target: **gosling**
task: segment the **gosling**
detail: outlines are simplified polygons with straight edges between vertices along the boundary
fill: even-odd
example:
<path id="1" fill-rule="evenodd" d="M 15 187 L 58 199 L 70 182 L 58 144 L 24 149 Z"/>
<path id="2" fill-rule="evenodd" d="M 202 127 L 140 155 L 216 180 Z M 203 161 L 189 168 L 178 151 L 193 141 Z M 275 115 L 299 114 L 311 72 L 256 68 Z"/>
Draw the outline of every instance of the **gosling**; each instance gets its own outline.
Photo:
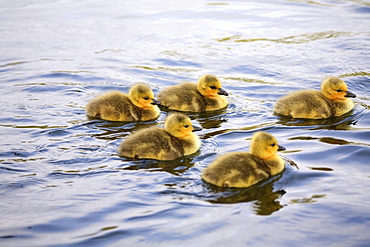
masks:
<path id="1" fill-rule="evenodd" d="M 228 96 L 228 93 L 222 88 L 220 80 L 216 76 L 212 75 L 204 75 L 199 79 L 197 84 L 189 82 L 185 82 L 181 84 L 169 87 L 165 89 L 158 94 L 158 100 L 161 101 L 161 105 L 169 109 L 170 110 L 174 110 L 186 112 L 200 112 L 213 111 L 225 108 L 229 104 L 225 96 Z"/>
<path id="2" fill-rule="evenodd" d="M 274 136 L 268 133 L 260 131 L 262 132 L 257 132 L 253 135 L 250 146 L 250 153 L 246 152 L 233 152 L 226 154 L 220 156 L 205 169 L 202 174 L 202 179 L 211 184 L 221 187 L 248 187 L 257 183 L 269 177 L 277 174 L 283 171 L 285 167 L 285 162 L 276 152 L 285 150 L 285 148 L 278 145 L 278 143 Z"/>
<path id="3" fill-rule="evenodd" d="M 94 119 L 102 119 L 112 121 L 149 121 L 158 118 L 160 111 L 158 106 L 160 102 L 154 98 L 154 93 L 146 84 L 137 84 L 131 88 L 128 95 L 118 91 L 111 91 L 101 95 L 91 100 L 86 106 L 86 111 L 88 116 Z"/>
<path id="4" fill-rule="evenodd" d="M 173 160 L 180 157 L 192 154 L 198 151 L 200 147 L 200 141 L 198 136 L 193 133 L 195 131 L 201 130 L 201 128 L 193 125 L 189 117 L 181 113 L 175 113 L 167 116 L 165 123 L 164 128 L 155 127 L 147 128 L 132 134 L 125 140 L 121 144 L 118 149 L 118 153 L 122 156 L 137 159 Z"/>
<path id="5" fill-rule="evenodd" d="M 321 91 L 315 90 L 303 90 L 292 93 L 281 98 L 277 101 L 274 109 L 275 113 L 286 116 L 289 116 L 293 118 L 322 119 L 336 116 L 340 116 L 351 111 L 354 107 L 354 103 L 350 98 L 354 98 L 357 96 L 348 90 L 346 83 L 340 79 L 335 77 L 331 77 L 325 80 L 324 80 L 321 86 Z"/>

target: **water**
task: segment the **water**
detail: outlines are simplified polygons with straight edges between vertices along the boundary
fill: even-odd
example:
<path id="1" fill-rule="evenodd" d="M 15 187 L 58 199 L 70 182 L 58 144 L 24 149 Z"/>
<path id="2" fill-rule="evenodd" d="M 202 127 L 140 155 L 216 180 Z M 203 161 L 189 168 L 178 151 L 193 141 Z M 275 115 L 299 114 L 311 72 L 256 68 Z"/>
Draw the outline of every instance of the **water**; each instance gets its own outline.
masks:
<path id="1" fill-rule="evenodd" d="M 297 1 L 159 1 L 155 0 L 123 1 L 20 0 L 4 1 L 0 2 L 0 136 L 0 213 L 0 246 L 219 246 L 368 246 L 370 242 L 370 197 L 368 190 L 370 183 L 370 1 Z M 153 125 L 162 126 L 167 113 L 163 111 L 157 122 L 127 124 L 87 120 L 83 107 L 90 98 L 111 88 L 126 92 L 135 82 L 146 82 L 157 94 L 163 87 L 186 81 L 195 81 L 206 72 L 218 75 L 229 95 L 230 105 L 225 111 L 208 114 L 190 115 L 194 122 L 204 128 L 200 133 L 202 148 L 196 155 L 169 162 L 143 161 L 128 161 L 117 156 L 116 149 L 122 140 L 133 131 Z M 205 184 L 200 178 L 201 172 L 219 153 L 248 150 L 251 136 L 258 130 L 268 131 L 276 136 L 280 144 L 288 149 L 281 154 L 288 163 L 285 172 L 248 189 L 222 189 Z M 333 119 L 309 121 L 291 120 L 274 116 L 272 111 L 275 100 L 291 91 L 310 88 L 319 89 L 321 81 L 328 76 L 339 76 L 357 96 L 353 113 Z"/>

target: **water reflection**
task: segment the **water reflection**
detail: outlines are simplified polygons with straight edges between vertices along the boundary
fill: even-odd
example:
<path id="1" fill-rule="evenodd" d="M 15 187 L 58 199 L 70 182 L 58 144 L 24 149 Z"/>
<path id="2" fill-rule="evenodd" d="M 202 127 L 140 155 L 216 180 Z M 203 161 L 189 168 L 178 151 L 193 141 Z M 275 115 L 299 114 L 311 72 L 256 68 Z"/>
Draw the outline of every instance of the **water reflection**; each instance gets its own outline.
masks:
<path id="1" fill-rule="evenodd" d="M 222 123 L 226 122 L 228 121 L 227 112 L 227 106 L 226 108 L 215 111 L 207 112 L 199 112 L 201 113 L 193 112 L 182 112 L 187 115 L 192 119 L 190 120 L 197 120 L 203 129 L 208 129 L 217 128 L 221 127 Z M 166 112 L 169 113 L 173 112 L 177 112 L 178 111 L 169 110 L 161 106 L 161 110 Z"/>
<path id="2" fill-rule="evenodd" d="M 110 140 L 114 140 L 123 138 L 133 132 L 135 132 L 141 129 L 152 127 L 157 125 L 158 123 L 153 121 L 143 122 L 117 122 L 102 120 L 93 120 L 85 123 L 84 126 L 93 129 L 97 129 L 101 132 L 92 134 L 90 135 L 99 139 Z"/>
<path id="3" fill-rule="evenodd" d="M 269 215 L 279 210 L 283 207 L 278 199 L 279 199 L 286 193 L 283 189 L 275 191 L 274 184 L 282 177 L 282 173 L 271 178 L 267 181 L 264 181 L 247 188 L 223 188 L 219 187 L 209 184 L 207 186 L 215 195 L 212 196 L 216 198 L 213 198 L 206 201 L 213 203 L 230 204 L 244 202 L 253 202 L 253 209 L 257 215 Z"/>
<path id="4" fill-rule="evenodd" d="M 312 127 L 313 130 L 317 129 L 340 130 L 348 130 L 352 129 L 352 125 L 356 125 L 358 120 L 356 119 L 356 115 L 352 115 L 352 111 L 340 117 L 333 117 L 325 119 L 296 119 L 289 117 L 285 116 L 277 115 L 278 119 L 277 124 L 279 124 L 287 126 L 307 126 Z"/>
<path id="5" fill-rule="evenodd" d="M 145 160 L 134 160 L 126 158 L 122 158 L 123 161 L 130 161 L 124 164 L 124 166 L 117 169 L 124 170 L 139 170 L 144 169 L 150 172 L 164 171 L 174 175 L 178 176 L 184 173 L 190 168 L 194 166 L 193 158 L 200 154 L 200 150 L 194 154 L 176 159 L 171 161 L 167 161 Z"/>
<path id="6" fill-rule="evenodd" d="M 306 167 L 312 170 L 325 171 L 335 171 L 331 168 L 327 167 Z"/>
<path id="7" fill-rule="evenodd" d="M 244 39 L 242 35 L 234 35 L 229 37 L 217 39 L 217 41 L 222 42 L 229 42 L 227 41 L 236 42 L 250 42 L 263 41 L 279 43 L 288 44 L 300 44 L 314 41 L 322 39 L 335 38 L 344 36 L 345 37 L 350 37 L 355 34 L 348 32 L 343 32 L 327 31 L 325 32 L 320 32 L 308 34 L 304 34 L 293 36 L 289 36 L 277 39 L 263 38 L 245 38 Z"/>
<path id="8" fill-rule="evenodd" d="M 292 199 L 290 202 L 294 204 L 297 203 L 314 203 L 318 201 L 317 199 L 324 198 L 327 196 L 325 194 L 321 194 L 319 195 L 312 195 L 311 197 L 307 198 Z"/>

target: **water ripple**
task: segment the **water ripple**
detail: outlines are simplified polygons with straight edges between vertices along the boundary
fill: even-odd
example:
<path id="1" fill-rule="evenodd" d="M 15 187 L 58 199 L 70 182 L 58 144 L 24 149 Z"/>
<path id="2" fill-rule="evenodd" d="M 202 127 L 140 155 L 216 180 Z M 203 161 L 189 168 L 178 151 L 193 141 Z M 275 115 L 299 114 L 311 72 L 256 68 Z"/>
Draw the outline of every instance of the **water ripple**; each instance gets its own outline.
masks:
<path id="1" fill-rule="evenodd" d="M 304 34 L 293 36 L 289 36 L 277 39 L 261 38 L 252 38 L 246 39 L 242 38 L 242 35 L 235 35 L 225 38 L 217 39 L 217 41 L 222 42 L 250 42 L 265 41 L 278 43 L 289 44 L 301 44 L 323 39 L 328 39 L 342 37 L 353 37 L 357 35 L 356 33 L 348 32 L 326 31 L 324 32 L 320 32 L 308 34 Z"/>

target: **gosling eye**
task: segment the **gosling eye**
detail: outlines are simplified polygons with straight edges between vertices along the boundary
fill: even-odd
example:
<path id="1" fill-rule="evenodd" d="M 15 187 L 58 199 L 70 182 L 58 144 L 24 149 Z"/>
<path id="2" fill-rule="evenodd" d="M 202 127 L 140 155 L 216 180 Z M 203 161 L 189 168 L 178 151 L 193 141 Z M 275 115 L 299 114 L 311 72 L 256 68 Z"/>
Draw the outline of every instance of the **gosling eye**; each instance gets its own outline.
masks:
<path id="1" fill-rule="evenodd" d="M 210 86 L 211 89 L 217 89 L 217 87 L 215 86 Z"/>
<path id="2" fill-rule="evenodd" d="M 149 100 L 149 97 L 143 97 L 144 100 Z"/>
<path id="3" fill-rule="evenodd" d="M 188 125 L 184 125 L 185 128 L 188 128 L 190 126 Z"/>
<path id="4" fill-rule="evenodd" d="M 276 144 L 274 143 L 270 145 L 270 146 L 274 147 Z"/>
<path id="5" fill-rule="evenodd" d="M 342 91 L 341 89 L 339 89 L 335 91 L 339 92 L 343 92 Z"/>

